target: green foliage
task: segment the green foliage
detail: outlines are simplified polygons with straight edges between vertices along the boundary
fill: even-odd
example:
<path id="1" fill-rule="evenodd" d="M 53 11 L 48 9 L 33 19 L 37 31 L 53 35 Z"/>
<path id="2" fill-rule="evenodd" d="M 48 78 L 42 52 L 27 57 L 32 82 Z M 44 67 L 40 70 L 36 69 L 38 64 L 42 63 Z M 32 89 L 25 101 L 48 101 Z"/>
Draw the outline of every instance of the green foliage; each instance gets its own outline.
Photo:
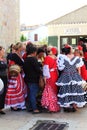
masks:
<path id="1" fill-rule="evenodd" d="M 27 38 L 22 34 L 20 38 L 20 41 L 23 42 L 27 40 Z"/>
<path id="2" fill-rule="evenodd" d="M 44 40 L 39 41 L 39 44 L 43 45 L 46 44 L 47 46 L 48 42 L 48 39 L 46 38 L 42 39 Z"/>

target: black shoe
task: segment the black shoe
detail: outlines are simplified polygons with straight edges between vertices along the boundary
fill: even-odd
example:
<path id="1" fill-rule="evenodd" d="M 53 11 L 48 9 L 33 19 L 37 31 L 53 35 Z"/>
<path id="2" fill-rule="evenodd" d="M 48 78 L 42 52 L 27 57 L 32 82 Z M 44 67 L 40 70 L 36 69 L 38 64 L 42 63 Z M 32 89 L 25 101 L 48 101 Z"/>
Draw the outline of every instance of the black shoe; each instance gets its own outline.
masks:
<path id="1" fill-rule="evenodd" d="M 64 108 L 64 112 L 71 112 L 70 108 Z"/>
<path id="2" fill-rule="evenodd" d="M 4 114 L 2 115 L 6 114 L 4 111 L 0 111 L 0 114 Z"/>
<path id="3" fill-rule="evenodd" d="M 73 112 L 76 112 L 76 109 L 74 108 L 73 107 L 71 111 Z"/>
<path id="4" fill-rule="evenodd" d="M 76 112 L 76 109 L 74 108 L 64 108 L 64 112 Z"/>
<path id="5" fill-rule="evenodd" d="M 51 111 L 47 110 L 49 109 L 44 108 L 43 107 L 41 111 L 44 113 L 51 113 Z"/>
<path id="6" fill-rule="evenodd" d="M 19 108 L 15 109 L 11 107 L 11 110 L 14 111 L 20 111 L 22 109 Z"/>
<path id="7" fill-rule="evenodd" d="M 26 110 L 29 112 L 33 112 L 33 109 L 28 109 L 30 110 Z"/>

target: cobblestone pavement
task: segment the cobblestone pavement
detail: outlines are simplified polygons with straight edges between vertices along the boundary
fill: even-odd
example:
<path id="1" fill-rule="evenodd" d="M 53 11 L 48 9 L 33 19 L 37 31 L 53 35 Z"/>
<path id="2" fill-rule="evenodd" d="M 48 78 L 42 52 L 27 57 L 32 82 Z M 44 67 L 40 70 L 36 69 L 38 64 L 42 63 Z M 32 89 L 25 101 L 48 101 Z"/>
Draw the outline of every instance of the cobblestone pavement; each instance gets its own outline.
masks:
<path id="1" fill-rule="evenodd" d="M 54 113 L 47 113 L 33 114 L 29 112 L 25 111 L 27 110 L 23 111 L 16 112 L 9 110 L 11 109 L 5 109 L 6 115 L 0 115 L 0 130 L 30 130 L 31 127 L 35 124 L 37 120 L 52 120 L 60 122 L 67 122 L 68 124 L 67 130 L 87 130 L 87 105 L 83 108 L 78 110 L 77 112 L 73 113 L 67 113 L 63 112 L 63 110 L 60 111 L 62 112 Z"/>

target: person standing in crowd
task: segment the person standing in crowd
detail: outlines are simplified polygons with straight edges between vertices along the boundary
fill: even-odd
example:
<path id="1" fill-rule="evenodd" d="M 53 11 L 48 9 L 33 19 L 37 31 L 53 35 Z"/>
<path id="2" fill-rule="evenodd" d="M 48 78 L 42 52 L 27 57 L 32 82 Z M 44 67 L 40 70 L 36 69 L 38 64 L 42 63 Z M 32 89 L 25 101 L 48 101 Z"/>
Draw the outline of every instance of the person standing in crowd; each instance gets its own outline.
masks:
<path id="1" fill-rule="evenodd" d="M 79 57 L 75 57 L 72 53 L 72 48 L 68 45 L 66 45 L 65 48 L 64 53 L 65 51 L 65 55 L 63 55 L 59 54 L 58 57 L 58 62 L 57 60 L 58 65 L 58 69 L 62 71 L 62 72 L 57 82 L 55 83 L 60 87 L 59 91 L 58 96 L 59 99 L 58 104 L 60 104 L 60 107 L 63 107 L 65 112 L 75 112 L 77 109 L 78 108 L 85 106 L 86 103 L 84 97 L 85 92 L 82 87 L 83 80 L 82 79 L 79 73 L 78 72 L 80 66 L 81 68 L 81 64 L 82 65 L 80 61 L 81 61 Z"/>
<path id="2" fill-rule="evenodd" d="M 45 43 L 42 47 L 42 48 L 44 51 L 44 56 L 48 55 L 47 50 L 47 45 Z"/>
<path id="3" fill-rule="evenodd" d="M 25 46 L 25 51 L 23 55 L 22 56 L 22 57 L 24 61 L 27 57 L 26 48 Z M 33 43 L 29 41 L 29 42 L 26 43 L 26 46 L 28 43 L 31 47 L 33 44 Z"/>
<path id="4" fill-rule="evenodd" d="M 10 59 L 11 61 L 12 53 L 16 52 L 15 51 L 14 46 L 14 44 L 11 44 L 9 48 L 9 53 L 7 53 L 7 58 L 6 56 L 7 60 L 7 62 L 8 64 Z"/>
<path id="5" fill-rule="evenodd" d="M 14 64 L 14 63 L 20 65 L 18 66 L 22 67 L 23 70 L 23 66 L 24 62 L 22 58 L 22 56 L 23 46 L 21 42 L 18 42 L 13 46 L 14 50 L 14 51 L 11 56 L 11 60 L 9 57 L 9 65 Z"/>
<path id="6" fill-rule="evenodd" d="M 43 67 L 43 75 L 45 79 L 45 87 L 43 91 L 42 96 L 41 103 L 43 108 L 45 108 L 50 112 L 58 112 L 60 109 L 59 105 L 57 104 L 58 100 L 57 97 L 58 89 L 55 83 L 56 83 L 56 82 L 58 78 L 58 73 L 56 60 L 57 50 L 55 47 L 51 47 L 53 48 L 50 48 L 50 53 L 49 51 L 48 56 L 45 57 Z"/>
<path id="7" fill-rule="evenodd" d="M 82 63 L 82 65 L 79 70 L 79 73 L 84 80 L 87 81 L 87 74 L 86 63 L 83 52 L 82 50 L 75 49 L 74 54 L 74 55 L 79 57 L 81 59 Z"/>
<path id="8" fill-rule="evenodd" d="M 8 69 L 10 69 L 10 67 L 14 65 L 18 65 L 21 69 L 20 73 L 16 74 L 18 75 L 14 77 L 16 78 L 12 78 L 13 76 L 11 78 L 10 73 L 9 71 L 8 75 L 8 79 L 9 79 L 8 83 L 8 87 L 5 100 L 5 104 L 11 107 L 11 110 L 16 111 L 20 110 L 18 109 L 24 110 L 22 109 L 26 109 L 25 104 L 25 99 L 27 95 L 27 90 L 26 86 L 24 82 L 24 73 L 23 68 L 24 62 L 22 58 L 22 53 L 21 53 L 23 49 L 22 45 L 23 44 L 19 42 L 15 44 L 14 47 L 15 51 L 16 52 L 12 53 L 11 58 L 10 60 L 9 58 Z M 16 85 L 16 86 L 13 84 L 12 85 L 12 81 L 14 83 L 19 83 L 17 84 Z M 16 91 L 14 91 L 14 86 L 16 87 L 16 88 L 15 87 Z M 12 96 L 13 92 L 14 92 L 14 96 Z M 15 66 L 15 71 L 18 67 L 16 68 Z"/>
<path id="9" fill-rule="evenodd" d="M 37 48 L 33 45 L 27 44 L 26 48 L 27 56 L 24 62 L 24 69 L 25 77 L 25 81 L 27 85 L 29 90 L 28 92 L 29 100 L 28 99 L 29 104 L 28 107 L 29 105 L 29 110 L 27 111 L 31 111 L 32 109 L 33 113 L 33 114 L 37 114 L 41 112 L 40 111 L 38 108 L 37 103 L 37 95 L 39 91 L 39 78 L 41 74 L 42 76 L 42 72 L 41 70 L 36 56 L 37 52 Z"/>
<path id="10" fill-rule="evenodd" d="M 79 74 L 81 75 L 82 79 L 86 81 L 83 85 L 82 85 L 86 93 L 84 96 L 85 98 L 86 103 L 87 101 L 87 72 L 86 63 L 83 53 L 83 51 L 76 49 L 75 48 L 74 54 L 75 56 L 79 56 L 82 62 L 82 65 L 79 70 Z"/>
<path id="11" fill-rule="evenodd" d="M 36 54 L 38 62 L 42 70 L 44 59 L 44 53 L 45 53 L 43 48 L 41 47 L 37 49 L 37 54 Z"/>
<path id="12" fill-rule="evenodd" d="M 3 91 L 0 95 L 0 114 L 4 114 L 6 113 L 2 110 L 4 107 L 5 101 L 5 97 L 7 89 L 7 64 L 5 59 L 4 58 L 5 54 L 5 50 L 1 45 L 0 48 L 0 78 L 3 82 L 4 86 L 4 90 Z"/>
<path id="13" fill-rule="evenodd" d="M 65 48 L 63 48 L 65 47 L 61 48 L 61 52 L 59 53 L 62 53 L 58 55 L 65 55 Z M 60 76 L 62 72 L 63 71 L 58 69 L 59 76 L 60 78 Z M 58 87 L 59 87 L 59 86 L 58 85 Z"/>
<path id="14" fill-rule="evenodd" d="M 44 50 L 42 47 L 38 47 L 40 48 L 37 48 L 37 54 L 36 54 L 39 65 L 42 72 L 43 73 L 43 68 L 44 56 L 45 51 Z M 43 88 L 40 88 L 38 93 L 37 100 L 37 104 L 40 110 L 41 109 L 42 111 L 41 100 L 43 90 Z M 43 81 L 44 79 L 43 74 L 42 75 Z"/>
<path id="15" fill-rule="evenodd" d="M 77 47 L 78 50 L 82 50 L 83 52 L 82 41 L 79 41 Z"/>
<path id="16" fill-rule="evenodd" d="M 87 67 L 87 40 L 80 40 L 77 47 L 78 49 L 83 51 L 84 59 L 85 59 L 86 69 Z"/>

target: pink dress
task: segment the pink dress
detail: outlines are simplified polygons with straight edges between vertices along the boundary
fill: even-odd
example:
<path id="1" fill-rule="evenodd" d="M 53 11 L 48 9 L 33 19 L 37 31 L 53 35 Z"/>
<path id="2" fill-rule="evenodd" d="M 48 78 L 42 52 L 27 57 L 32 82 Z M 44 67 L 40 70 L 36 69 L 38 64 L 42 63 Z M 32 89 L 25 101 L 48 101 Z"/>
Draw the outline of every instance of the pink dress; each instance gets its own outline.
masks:
<path id="1" fill-rule="evenodd" d="M 57 105 L 58 100 L 57 96 L 58 90 L 57 86 L 55 85 L 57 84 L 55 84 L 58 79 L 58 73 L 56 59 L 52 58 L 51 56 L 47 56 L 44 61 L 43 72 L 43 74 L 46 78 L 46 84 L 44 89 L 42 95 L 41 103 L 43 107 L 48 109 L 49 111 L 56 112 L 60 110 L 60 108 L 58 104 Z"/>

